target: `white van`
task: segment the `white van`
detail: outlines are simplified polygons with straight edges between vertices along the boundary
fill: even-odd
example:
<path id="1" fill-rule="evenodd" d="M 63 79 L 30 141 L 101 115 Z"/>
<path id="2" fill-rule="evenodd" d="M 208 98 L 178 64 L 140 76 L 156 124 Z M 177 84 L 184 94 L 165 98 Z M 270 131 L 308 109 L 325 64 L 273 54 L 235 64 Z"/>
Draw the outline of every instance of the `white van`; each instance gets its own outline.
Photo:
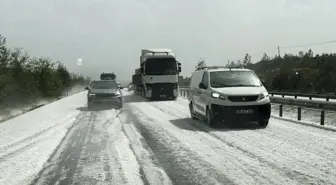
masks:
<path id="1" fill-rule="evenodd" d="M 252 70 L 240 68 L 220 68 L 216 67 L 210 68 L 200 68 L 193 72 L 190 84 L 189 102 L 189 107 L 192 119 L 196 119 L 197 118 L 205 120 L 210 127 L 219 122 L 225 121 L 232 121 L 230 122 L 239 121 L 250 122 L 257 121 L 261 127 L 266 127 L 268 124 L 271 112 L 270 98 L 266 89 L 258 77 Z"/>

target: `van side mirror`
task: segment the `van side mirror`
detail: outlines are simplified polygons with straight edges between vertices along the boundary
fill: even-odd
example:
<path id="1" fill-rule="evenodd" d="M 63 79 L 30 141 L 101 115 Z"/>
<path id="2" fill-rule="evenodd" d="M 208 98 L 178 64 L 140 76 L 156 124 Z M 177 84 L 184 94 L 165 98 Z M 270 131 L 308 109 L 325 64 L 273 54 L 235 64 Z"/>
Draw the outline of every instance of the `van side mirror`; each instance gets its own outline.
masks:
<path id="1" fill-rule="evenodd" d="M 199 88 L 202 89 L 207 89 L 206 85 L 202 82 L 200 83 L 199 84 Z"/>
<path id="2" fill-rule="evenodd" d="M 181 63 L 177 61 L 178 67 L 178 72 L 181 72 Z"/>
<path id="3" fill-rule="evenodd" d="M 83 89 L 88 90 L 89 90 L 89 86 L 88 88 L 87 86 Z"/>

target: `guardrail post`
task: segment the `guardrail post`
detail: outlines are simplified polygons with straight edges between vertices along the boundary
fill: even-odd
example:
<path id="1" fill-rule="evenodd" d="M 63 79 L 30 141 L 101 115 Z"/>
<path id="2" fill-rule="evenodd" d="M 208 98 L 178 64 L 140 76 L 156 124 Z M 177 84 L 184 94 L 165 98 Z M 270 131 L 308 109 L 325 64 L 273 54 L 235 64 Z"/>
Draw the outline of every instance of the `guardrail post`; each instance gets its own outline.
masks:
<path id="1" fill-rule="evenodd" d="M 298 107 L 298 113 L 297 118 L 300 122 L 301 120 L 301 107 Z"/>
<path id="2" fill-rule="evenodd" d="M 309 100 L 312 100 L 312 97 L 310 95 Z"/>
<path id="3" fill-rule="evenodd" d="M 321 114 L 320 125 L 324 125 L 325 117 L 325 111 L 323 110 L 322 109 Z"/>
<path id="4" fill-rule="evenodd" d="M 327 96 L 326 101 L 329 101 L 329 97 L 328 98 Z"/>
<path id="5" fill-rule="evenodd" d="M 283 105 L 280 105 L 279 108 L 279 117 L 282 117 L 283 115 Z"/>
<path id="6" fill-rule="evenodd" d="M 297 99 L 297 95 L 293 96 L 296 98 L 294 99 Z"/>
<path id="7" fill-rule="evenodd" d="M 284 98 L 284 94 L 282 94 L 283 99 Z"/>
<path id="8" fill-rule="evenodd" d="M 185 98 L 186 93 L 184 90 L 184 95 L 183 95 Z"/>

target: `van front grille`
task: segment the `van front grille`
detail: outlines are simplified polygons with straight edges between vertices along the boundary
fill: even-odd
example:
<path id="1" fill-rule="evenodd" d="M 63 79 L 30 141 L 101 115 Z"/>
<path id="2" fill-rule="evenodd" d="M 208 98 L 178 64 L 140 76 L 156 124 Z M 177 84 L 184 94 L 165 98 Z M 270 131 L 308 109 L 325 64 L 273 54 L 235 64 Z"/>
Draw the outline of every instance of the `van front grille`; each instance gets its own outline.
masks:
<path id="1" fill-rule="evenodd" d="M 258 99 L 258 95 L 255 95 L 251 96 L 228 96 L 228 99 L 233 102 L 249 102 L 256 101 Z"/>

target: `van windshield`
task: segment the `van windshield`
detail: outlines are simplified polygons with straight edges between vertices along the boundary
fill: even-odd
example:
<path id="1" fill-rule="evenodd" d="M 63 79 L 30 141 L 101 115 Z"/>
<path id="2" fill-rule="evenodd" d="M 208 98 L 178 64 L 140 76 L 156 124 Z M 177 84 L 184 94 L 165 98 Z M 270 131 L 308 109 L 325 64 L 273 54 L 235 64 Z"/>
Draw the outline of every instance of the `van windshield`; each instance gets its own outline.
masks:
<path id="1" fill-rule="evenodd" d="M 215 72 L 210 72 L 210 83 L 211 87 L 215 88 L 228 87 L 245 87 L 243 86 L 250 87 L 258 87 L 262 86 L 262 84 L 258 77 L 251 71 L 213 71 Z"/>

